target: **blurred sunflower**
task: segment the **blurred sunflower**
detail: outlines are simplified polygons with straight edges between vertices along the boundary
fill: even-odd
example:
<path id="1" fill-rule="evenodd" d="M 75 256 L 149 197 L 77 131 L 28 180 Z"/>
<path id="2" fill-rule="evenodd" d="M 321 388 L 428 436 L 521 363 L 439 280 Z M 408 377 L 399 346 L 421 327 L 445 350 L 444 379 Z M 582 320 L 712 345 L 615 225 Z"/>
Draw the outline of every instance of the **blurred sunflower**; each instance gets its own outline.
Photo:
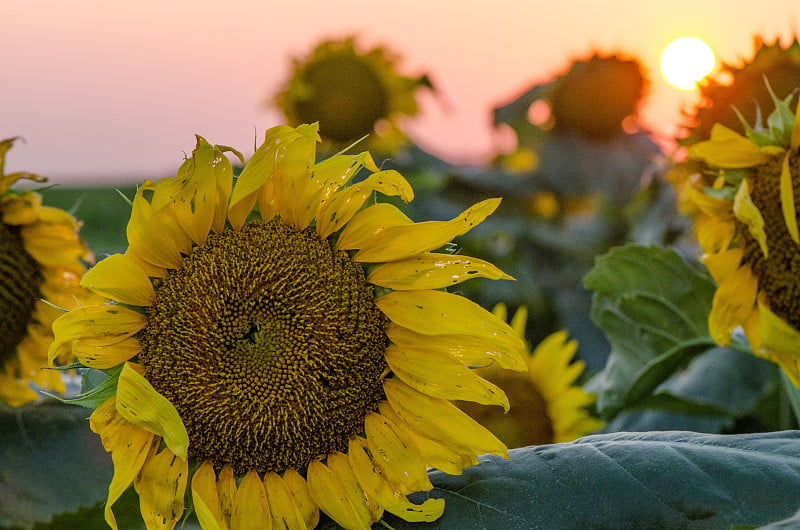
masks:
<path id="1" fill-rule="evenodd" d="M 366 149 L 381 153 L 392 153 L 408 140 L 397 124 L 402 116 L 415 116 L 418 112 L 416 98 L 417 90 L 423 87 L 433 89 L 427 74 L 415 78 L 399 75 L 395 67 L 398 58 L 381 46 L 364 52 L 357 50 L 353 37 L 340 40 L 327 40 L 315 47 L 307 58 L 293 61 L 293 73 L 275 98 L 275 102 L 290 124 L 295 126 L 318 121 L 324 149 L 328 151 L 337 151 L 368 135 L 365 145 Z"/>
<path id="2" fill-rule="evenodd" d="M 711 129 L 716 124 L 720 124 L 738 132 L 745 133 L 737 116 L 731 109 L 735 109 L 746 123 L 755 123 L 760 115 L 768 115 L 775 109 L 774 104 L 764 81 L 765 77 L 776 94 L 787 94 L 796 88 L 800 74 L 800 43 L 795 39 L 784 48 L 777 39 L 771 44 L 767 44 L 758 36 L 754 43 L 754 53 L 751 59 L 743 61 L 742 65 L 723 64 L 717 74 L 707 79 L 699 86 L 700 102 L 694 110 L 684 113 L 688 121 L 685 125 L 686 135 L 678 142 L 686 146 L 709 139 Z"/>
<path id="3" fill-rule="evenodd" d="M 767 120 L 768 128 L 758 123 L 752 128 L 744 121 L 745 137 L 719 123 L 712 128 L 710 140 L 697 143 L 690 148 L 689 157 L 705 165 L 704 172 L 712 175 L 714 181 L 709 185 L 701 175 L 690 178 L 688 193 L 700 211 L 695 220 L 695 229 L 704 254 L 703 261 L 718 284 L 709 320 L 710 333 L 718 344 L 728 345 L 734 328 L 741 326 L 755 353 L 779 364 L 796 385 L 800 385 L 800 366 L 797 353 L 800 346 L 800 237 L 798 233 L 797 201 L 800 194 L 800 122 L 790 109 L 791 94 L 783 101 L 773 95 L 775 110 Z"/>
<path id="4" fill-rule="evenodd" d="M 112 505 L 132 483 L 139 495 L 141 512 L 148 528 L 173 528 L 183 513 L 185 490 L 190 487 L 194 509 L 204 528 L 315 527 L 321 510 L 345 528 L 369 528 L 385 510 L 409 521 L 433 521 L 441 515 L 445 501 L 431 498 L 417 506 L 406 499 L 408 493 L 431 489 L 427 466 L 458 474 L 484 453 L 507 456 L 507 447 L 448 400 L 466 400 L 509 407 L 503 390 L 476 375 L 468 366 L 495 363 L 523 371 L 525 344 L 506 323 L 467 299 L 440 289 L 473 277 L 510 278 L 490 263 L 472 258 L 432 252 L 484 220 L 499 205 L 499 199 L 482 200 L 451 220 L 415 223 L 389 203 L 361 207 L 375 191 L 410 201 L 414 191 L 397 171 L 379 171 L 369 153 L 338 155 L 316 164 L 317 126 L 273 127 L 233 185 L 231 165 L 224 153 L 233 149 L 211 145 L 198 136 L 196 148 L 174 177 L 145 182 L 134 198 L 126 252 L 105 258 L 83 277 L 82 284 L 112 301 L 73 310 L 55 322 L 51 358 L 72 351 L 85 366 L 105 370 L 116 379 L 116 393 L 95 410 L 89 421 L 112 456 L 115 469 L 106 504 L 105 521 L 116 528 Z M 371 174 L 356 184 L 346 185 L 364 167 Z"/>
<path id="5" fill-rule="evenodd" d="M 92 258 L 86 246 L 78 235 L 78 223 L 71 215 L 60 209 L 42 206 L 42 197 L 34 191 L 18 191 L 10 189 L 20 178 L 44 183 L 43 178 L 31 173 L 21 172 L 5 174 L 5 155 L 15 142 L 15 138 L 0 141 L 0 286 L 0 400 L 14 407 L 38 399 L 38 394 L 31 388 L 31 384 L 56 393 L 64 393 L 64 383 L 60 373 L 54 370 L 42 370 L 48 359 L 48 348 L 53 338 L 51 324 L 62 312 L 42 300 L 47 299 L 54 305 L 65 308 L 73 308 L 89 299 L 89 293 L 79 286 L 80 278 L 85 271 L 84 262 Z M 70 362 L 69 356 L 61 355 L 57 359 L 60 365 Z"/>
<path id="6" fill-rule="evenodd" d="M 495 434 L 510 448 L 572 441 L 597 430 L 602 426 L 602 422 L 589 414 L 586 408 L 594 403 L 594 397 L 575 384 L 585 367 L 582 361 L 571 362 L 577 349 L 576 341 L 567 341 L 567 331 L 558 331 L 545 338 L 526 358 L 528 369 L 527 374 L 505 372 L 495 365 L 477 370 L 478 374 L 506 390 L 511 407 L 510 411 L 504 412 L 495 407 L 478 407 L 471 403 L 461 403 L 460 407 Z M 518 335 L 524 338 L 528 310 L 523 305 L 515 313 L 510 324 Z M 506 305 L 498 304 L 493 312 L 502 320 L 506 320 Z"/>

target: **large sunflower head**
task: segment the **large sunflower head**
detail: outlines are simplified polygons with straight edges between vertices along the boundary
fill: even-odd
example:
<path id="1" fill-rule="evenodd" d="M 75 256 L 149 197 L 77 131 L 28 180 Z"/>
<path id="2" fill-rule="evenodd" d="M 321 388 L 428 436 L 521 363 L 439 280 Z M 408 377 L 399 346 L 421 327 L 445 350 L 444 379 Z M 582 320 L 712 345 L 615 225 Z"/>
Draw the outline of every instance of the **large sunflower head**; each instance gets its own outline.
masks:
<path id="1" fill-rule="evenodd" d="M 78 235 L 78 224 L 72 216 L 60 209 L 42 206 L 42 197 L 34 191 L 13 190 L 13 186 L 21 179 L 43 182 L 43 178 L 27 172 L 5 173 L 5 156 L 16 139 L 0 140 L 0 400 L 13 407 L 38 399 L 38 395 L 31 386 L 63 394 L 64 384 L 58 371 L 41 369 L 47 365 L 48 348 L 53 338 L 51 324 L 61 314 L 54 306 L 72 308 L 90 299 L 78 283 L 85 270 L 84 263 L 91 258 L 86 246 Z M 63 355 L 54 360 L 65 365 L 71 359 Z"/>
<path id="2" fill-rule="evenodd" d="M 504 371 L 493 365 L 478 370 L 478 374 L 502 387 L 508 396 L 511 409 L 505 412 L 496 407 L 480 407 L 468 402 L 460 403 L 461 408 L 494 433 L 509 447 L 519 447 L 572 441 L 597 430 L 602 426 L 602 422 L 589 414 L 587 408 L 594 403 L 595 397 L 585 392 L 576 382 L 583 372 L 585 364 L 581 361 L 572 362 L 577 348 L 577 342 L 568 340 L 566 331 L 558 331 L 548 336 L 526 356 L 527 373 Z M 515 313 L 510 323 L 520 337 L 525 337 L 527 309 L 521 306 Z M 506 320 L 506 305 L 498 304 L 493 311 L 499 318 Z"/>
<path id="3" fill-rule="evenodd" d="M 719 344 L 730 344 L 732 331 L 741 326 L 755 353 L 778 363 L 796 384 L 800 384 L 800 363 L 797 355 L 800 344 L 800 236 L 797 205 L 800 194 L 800 122 L 790 109 L 791 94 L 782 100 L 773 95 L 775 110 L 767 120 L 767 126 L 743 124 L 746 137 L 720 124 L 711 129 L 711 139 L 693 145 L 689 152 L 690 158 L 700 164 L 699 173 L 688 179 L 688 192 L 698 209 L 694 227 L 704 254 L 703 261 L 718 284 L 709 321 L 710 333 Z"/>
<path id="4" fill-rule="evenodd" d="M 596 54 L 587 59 L 573 61 L 569 71 L 554 81 L 548 98 L 555 130 L 574 131 L 588 138 L 603 140 L 621 133 L 624 118 L 635 116 L 639 104 L 646 93 L 649 83 L 638 60 L 623 58 L 615 55 L 607 56 Z"/>
<path id="5" fill-rule="evenodd" d="M 492 364 L 523 371 L 525 344 L 505 322 L 461 296 L 443 290 L 468 278 L 509 278 L 486 261 L 434 251 L 482 221 L 499 205 L 499 198 L 477 203 L 452 220 L 415 223 L 388 202 L 362 207 L 375 192 L 410 200 L 414 192 L 397 171 L 379 171 L 369 154 L 338 155 L 315 164 L 317 126 L 273 127 L 235 182 L 225 150 L 198 137 L 196 149 L 174 177 L 143 184 L 133 200 L 126 253 L 106 257 L 83 277 L 82 284 L 111 301 L 74 310 L 56 321 L 51 357 L 71 350 L 85 366 L 107 371 L 113 393 L 91 416 L 91 426 L 111 453 L 115 468 L 105 518 L 115 528 L 112 505 L 133 482 L 148 528 L 172 528 L 181 517 L 188 488 L 200 523 L 209 528 L 261 527 L 272 522 L 290 528 L 314 528 L 321 510 L 346 528 L 368 528 L 386 510 L 410 521 L 432 521 L 443 512 L 443 500 L 430 499 L 417 506 L 405 495 L 430 488 L 427 466 L 454 473 L 477 462 L 478 453 L 507 454 L 506 446 L 449 401 L 464 400 L 509 407 L 501 389 L 476 375 L 469 367 Z M 358 183 L 347 185 L 360 172 Z"/>
<path id="6" fill-rule="evenodd" d="M 724 64 L 716 75 L 705 80 L 699 87 L 700 102 L 692 112 L 687 112 L 686 134 L 679 142 L 686 146 L 709 139 L 711 130 L 715 124 L 720 124 L 738 132 L 744 133 L 740 119 L 731 109 L 735 109 L 746 123 L 755 123 L 760 115 L 768 115 L 776 108 L 765 81 L 765 77 L 776 94 L 787 94 L 796 88 L 800 72 L 800 43 L 795 39 L 785 47 L 776 39 L 772 44 L 766 44 L 763 39 L 756 37 L 754 45 L 754 55 L 740 65 Z"/>
<path id="7" fill-rule="evenodd" d="M 397 58 L 384 47 L 376 47 L 366 51 L 357 50 L 354 37 L 339 40 L 327 40 L 316 46 L 306 58 L 293 60 L 293 70 L 289 79 L 275 98 L 276 103 L 291 125 L 319 122 L 319 132 L 328 149 L 339 150 L 368 135 L 366 147 L 384 153 L 391 153 L 407 140 L 397 124 L 403 116 L 415 116 L 418 112 L 416 95 L 419 88 L 433 88 L 426 74 L 414 78 L 401 75 L 396 71 Z"/>

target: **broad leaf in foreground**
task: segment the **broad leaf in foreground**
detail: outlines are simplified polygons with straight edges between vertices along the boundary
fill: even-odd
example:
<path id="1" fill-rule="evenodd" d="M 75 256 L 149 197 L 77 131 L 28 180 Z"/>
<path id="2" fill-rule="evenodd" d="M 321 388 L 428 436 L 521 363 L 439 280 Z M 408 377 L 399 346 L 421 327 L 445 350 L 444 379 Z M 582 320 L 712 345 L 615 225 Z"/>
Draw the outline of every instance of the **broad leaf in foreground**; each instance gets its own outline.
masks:
<path id="1" fill-rule="evenodd" d="M 446 499 L 447 507 L 441 520 L 424 527 L 462 530 L 482 528 L 520 529 L 525 528 L 730 528 L 733 524 L 757 526 L 791 517 L 800 506 L 800 431 L 790 431 L 742 435 L 712 435 L 673 431 L 657 433 L 620 433 L 590 436 L 571 443 L 524 448 L 510 451 L 510 460 L 490 456 L 481 458 L 481 465 L 466 470 L 460 477 L 433 471 L 430 476 L 435 488 L 428 496 Z M 386 522 L 396 529 L 422 528 L 387 515 Z"/>

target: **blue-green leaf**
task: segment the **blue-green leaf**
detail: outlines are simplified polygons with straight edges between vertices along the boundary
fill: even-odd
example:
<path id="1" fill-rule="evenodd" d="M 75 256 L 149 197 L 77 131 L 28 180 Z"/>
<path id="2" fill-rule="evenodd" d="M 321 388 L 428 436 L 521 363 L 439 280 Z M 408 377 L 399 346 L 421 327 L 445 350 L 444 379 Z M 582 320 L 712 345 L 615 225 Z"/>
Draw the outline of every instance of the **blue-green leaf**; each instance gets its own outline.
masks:
<path id="1" fill-rule="evenodd" d="M 460 477 L 435 471 L 430 474 L 435 490 L 414 499 L 418 502 L 426 496 L 446 499 L 447 505 L 443 518 L 425 528 L 452 529 L 608 528 L 619 529 L 663 528 L 729 528 L 733 525 L 760 525 L 792 516 L 800 505 L 800 431 L 742 435 L 711 435 L 686 432 L 622 433 L 590 436 L 571 443 L 511 450 L 509 461 L 494 456 L 482 457 L 480 465 L 466 470 Z M 419 529 L 415 526 L 386 515 L 387 524 L 396 529 Z"/>

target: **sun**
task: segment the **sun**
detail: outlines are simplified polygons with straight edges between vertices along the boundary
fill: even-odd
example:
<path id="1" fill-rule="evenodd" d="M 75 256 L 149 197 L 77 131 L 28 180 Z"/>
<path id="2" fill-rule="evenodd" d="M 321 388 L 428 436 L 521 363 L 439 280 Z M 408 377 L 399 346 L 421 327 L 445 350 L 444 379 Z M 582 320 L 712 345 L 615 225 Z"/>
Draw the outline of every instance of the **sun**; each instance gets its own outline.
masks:
<path id="1" fill-rule="evenodd" d="M 673 41 L 666 46 L 661 55 L 660 64 L 662 74 L 668 83 L 681 90 L 693 90 L 697 87 L 697 83 L 713 71 L 716 64 L 716 59 L 714 53 L 708 44 L 699 39 L 692 37 L 683 37 Z"/>

